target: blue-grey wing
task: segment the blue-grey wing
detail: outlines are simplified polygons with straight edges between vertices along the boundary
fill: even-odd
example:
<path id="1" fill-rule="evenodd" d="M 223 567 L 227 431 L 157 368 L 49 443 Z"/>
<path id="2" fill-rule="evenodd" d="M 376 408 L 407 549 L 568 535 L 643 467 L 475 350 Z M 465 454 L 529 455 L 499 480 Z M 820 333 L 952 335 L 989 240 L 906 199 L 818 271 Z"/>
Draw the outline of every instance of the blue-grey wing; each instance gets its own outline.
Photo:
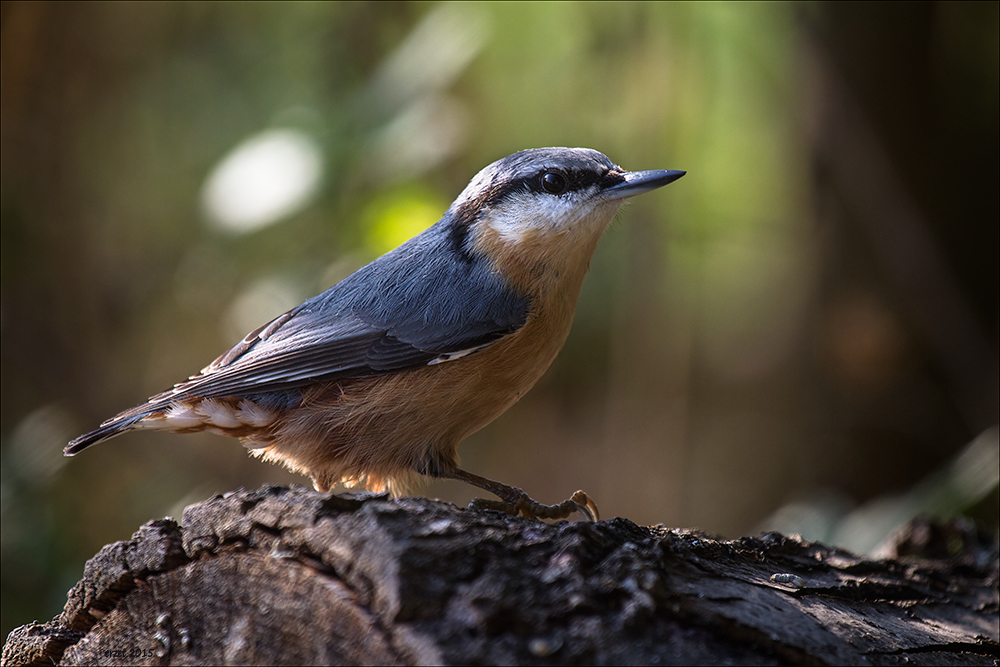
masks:
<path id="1" fill-rule="evenodd" d="M 442 230 L 433 228 L 370 264 L 324 292 L 255 331 L 197 375 L 155 399 L 181 394 L 205 397 L 256 394 L 285 390 L 319 381 L 375 375 L 413 368 L 485 347 L 521 328 L 527 319 L 530 301 L 514 292 L 486 262 L 458 253 L 441 241 Z"/>

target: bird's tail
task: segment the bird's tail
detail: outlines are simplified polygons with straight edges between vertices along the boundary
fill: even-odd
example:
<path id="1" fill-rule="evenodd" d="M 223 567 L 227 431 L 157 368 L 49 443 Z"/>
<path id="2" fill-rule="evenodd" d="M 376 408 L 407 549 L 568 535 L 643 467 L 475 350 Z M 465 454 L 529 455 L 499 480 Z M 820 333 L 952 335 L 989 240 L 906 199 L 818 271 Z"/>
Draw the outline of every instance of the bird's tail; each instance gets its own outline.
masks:
<path id="1" fill-rule="evenodd" d="M 96 429 L 72 440 L 64 449 L 64 456 L 72 456 L 92 445 L 102 442 L 132 429 L 136 423 L 146 417 L 148 413 L 131 414 L 125 413 L 109 420 Z"/>

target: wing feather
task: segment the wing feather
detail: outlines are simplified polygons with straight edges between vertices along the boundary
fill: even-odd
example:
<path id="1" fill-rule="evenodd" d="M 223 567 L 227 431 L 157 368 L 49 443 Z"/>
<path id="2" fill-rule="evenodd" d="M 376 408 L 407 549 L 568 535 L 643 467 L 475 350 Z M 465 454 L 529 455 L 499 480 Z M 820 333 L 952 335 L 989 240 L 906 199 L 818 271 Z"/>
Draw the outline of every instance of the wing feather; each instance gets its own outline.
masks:
<path id="1" fill-rule="evenodd" d="M 281 391 L 320 381 L 388 373 L 422 366 L 454 353 L 481 349 L 518 330 L 527 320 L 530 302 L 512 290 L 486 262 L 458 252 L 448 240 L 450 223 L 448 218 L 315 297 L 257 329 L 199 373 L 169 391 L 152 398 L 149 403 L 166 403 L 180 396 L 216 397 Z"/>

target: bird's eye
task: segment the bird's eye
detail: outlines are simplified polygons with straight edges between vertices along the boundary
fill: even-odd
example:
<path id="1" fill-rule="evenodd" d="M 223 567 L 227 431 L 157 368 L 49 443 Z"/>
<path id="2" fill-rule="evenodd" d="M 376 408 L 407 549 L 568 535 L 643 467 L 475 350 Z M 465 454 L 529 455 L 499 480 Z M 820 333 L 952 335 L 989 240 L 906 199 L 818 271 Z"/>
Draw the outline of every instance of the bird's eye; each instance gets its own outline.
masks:
<path id="1" fill-rule="evenodd" d="M 555 195 L 560 194 L 566 190 L 566 180 L 564 176 L 557 172 L 546 172 L 541 177 L 541 186 L 546 192 Z"/>

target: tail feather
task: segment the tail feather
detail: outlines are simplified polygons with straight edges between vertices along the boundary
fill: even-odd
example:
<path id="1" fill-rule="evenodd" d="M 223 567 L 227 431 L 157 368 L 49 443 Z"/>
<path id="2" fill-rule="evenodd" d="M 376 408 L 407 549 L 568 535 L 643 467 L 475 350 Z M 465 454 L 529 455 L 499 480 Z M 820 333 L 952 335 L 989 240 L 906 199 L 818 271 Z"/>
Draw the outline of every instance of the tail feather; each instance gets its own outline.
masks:
<path id="1" fill-rule="evenodd" d="M 274 423 L 284 409 L 288 408 L 295 397 L 282 393 L 259 396 L 207 398 L 185 396 L 175 392 L 168 392 L 153 397 L 147 402 L 120 413 L 102 424 L 97 429 L 73 439 L 64 449 L 64 455 L 72 456 L 93 445 L 134 429 L 148 429 L 184 433 L 207 430 L 226 435 L 240 438 L 264 432 Z"/>
<path id="2" fill-rule="evenodd" d="M 121 415 L 103 424 L 98 428 L 90 432 L 80 436 L 71 441 L 64 449 L 64 456 L 72 456 L 92 445 L 102 442 L 132 429 L 134 425 L 148 415 L 148 413 L 133 414 L 125 416 Z"/>
<path id="3" fill-rule="evenodd" d="M 64 456 L 72 456 L 93 445 L 115 437 L 134 428 L 137 423 L 168 406 L 171 398 L 177 398 L 173 392 L 167 391 L 152 397 L 147 402 L 124 411 L 103 423 L 96 429 L 72 440 L 64 449 Z"/>

